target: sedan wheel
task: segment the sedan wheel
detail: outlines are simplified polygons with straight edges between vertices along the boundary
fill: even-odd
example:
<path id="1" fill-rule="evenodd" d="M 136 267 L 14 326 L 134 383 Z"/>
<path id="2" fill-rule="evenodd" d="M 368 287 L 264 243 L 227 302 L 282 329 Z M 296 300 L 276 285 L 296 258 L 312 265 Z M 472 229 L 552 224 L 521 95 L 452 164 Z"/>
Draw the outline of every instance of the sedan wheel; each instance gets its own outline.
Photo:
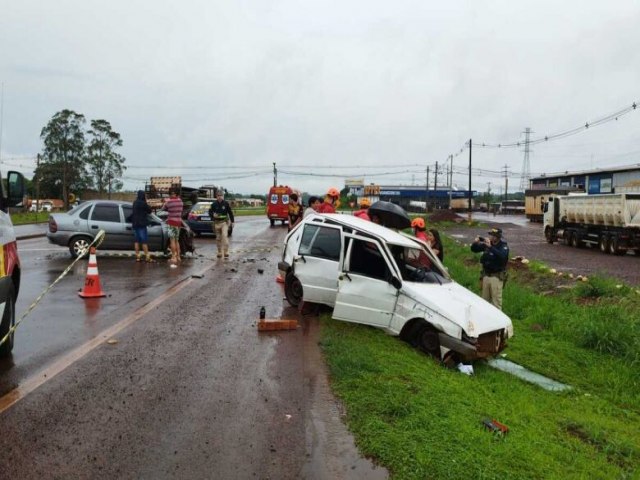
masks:
<path id="1" fill-rule="evenodd" d="M 15 291 L 13 287 L 13 283 L 12 282 L 7 293 L 7 299 L 4 305 L 4 309 L 0 321 L 0 340 L 4 337 L 15 324 Z M 0 357 L 8 356 L 12 352 L 14 341 L 14 333 L 12 333 L 4 343 L 0 347 Z"/>
<path id="2" fill-rule="evenodd" d="M 286 275 L 284 285 L 285 292 L 285 296 L 290 305 L 294 307 L 298 307 L 303 297 L 303 289 L 302 285 L 292 272 L 288 272 Z"/>
<path id="3" fill-rule="evenodd" d="M 75 258 L 79 256 L 84 252 L 85 256 L 88 253 L 89 247 L 92 241 L 89 237 L 76 237 L 71 240 L 69 246 L 70 254 Z"/>
<path id="4" fill-rule="evenodd" d="M 440 361 L 440 355 L 441 356 L 439 339 L 437 330 L 430 325 L 426 324 L 418 330 L 418 347 L 425 353 Z"/>

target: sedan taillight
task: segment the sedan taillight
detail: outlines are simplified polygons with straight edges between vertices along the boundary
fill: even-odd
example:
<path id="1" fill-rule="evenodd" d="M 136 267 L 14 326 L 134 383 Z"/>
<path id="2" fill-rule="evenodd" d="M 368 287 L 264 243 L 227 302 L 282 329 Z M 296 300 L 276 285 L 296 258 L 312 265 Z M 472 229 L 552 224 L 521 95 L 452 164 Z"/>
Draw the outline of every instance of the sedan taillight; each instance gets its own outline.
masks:
<path id="1" fill-rule="evenodd" d="M 49 231 L 52 233 L 56 233 L 57 231 L 57 223 L 56 223 L 54 218 L 50 216 L 49 219 L 48 226 L 49 224 Z"/>

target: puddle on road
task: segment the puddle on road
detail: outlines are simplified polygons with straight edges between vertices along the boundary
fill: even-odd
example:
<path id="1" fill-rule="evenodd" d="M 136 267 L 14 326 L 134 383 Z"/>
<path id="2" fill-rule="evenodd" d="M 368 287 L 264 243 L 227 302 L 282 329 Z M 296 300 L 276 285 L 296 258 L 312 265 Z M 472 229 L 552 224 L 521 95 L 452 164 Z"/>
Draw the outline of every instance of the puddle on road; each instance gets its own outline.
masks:
<path id="1" fill-rule="evenodd" d="M 530 383 L 536 384 L 546 390 L 551 391 L 561 391 L 570 390 L 572 387 L 568 385 L 558 382 L 542 375 L 528 370 L 524 367 L 507 360 L 497 358 L 499 359 L 490 359 L 487 363 L 492 367 L 498 370 L 513 374 L 515 376 Z"/>

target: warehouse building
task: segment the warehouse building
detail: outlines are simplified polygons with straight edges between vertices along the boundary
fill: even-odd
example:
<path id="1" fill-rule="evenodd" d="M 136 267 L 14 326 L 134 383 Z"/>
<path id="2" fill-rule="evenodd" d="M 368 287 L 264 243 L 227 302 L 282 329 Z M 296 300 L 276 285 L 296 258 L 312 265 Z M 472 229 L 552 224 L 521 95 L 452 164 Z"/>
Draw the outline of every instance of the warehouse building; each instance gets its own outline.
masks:
<path id="1" fill-rule="evenodd" d="M 589 194 L 621 193 L 625 191 L 633 190 L 640 191 L 640 164 L 630 165 L 631 166 L 602 169 L 597 169 L 569 172 L 547 175 L 543 175 L 536 177 L 530 179 L 530 190 L 536 190 L 541 189 L 548 190 L 552 190 L 557 187 L 584 191 Z"/>

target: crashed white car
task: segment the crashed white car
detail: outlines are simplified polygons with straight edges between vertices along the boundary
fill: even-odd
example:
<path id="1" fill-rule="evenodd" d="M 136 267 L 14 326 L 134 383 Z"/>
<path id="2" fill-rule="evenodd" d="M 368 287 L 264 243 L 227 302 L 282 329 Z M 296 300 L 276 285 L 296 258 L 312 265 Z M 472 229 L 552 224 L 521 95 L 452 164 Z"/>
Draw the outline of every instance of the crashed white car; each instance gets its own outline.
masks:
<path id="1" fill-rule="evenodd" d="M 513 337 L 513 327 L 510 318 L 494 306 L 452 280 L 444 267 L 426 244 L 415 238 L 353 216 L 336 214 L 314 214 L 307 217 L 286 236 L 282 261 L 277 266 L 285 275 L 285 295 L 290 305 L 297 306 L 303 301 L 333 306 L 333 318 L 378 327 L 406 341 L 438 359 L 469 360 L 493 356 L 505 348 L 507 339 Z"/>

